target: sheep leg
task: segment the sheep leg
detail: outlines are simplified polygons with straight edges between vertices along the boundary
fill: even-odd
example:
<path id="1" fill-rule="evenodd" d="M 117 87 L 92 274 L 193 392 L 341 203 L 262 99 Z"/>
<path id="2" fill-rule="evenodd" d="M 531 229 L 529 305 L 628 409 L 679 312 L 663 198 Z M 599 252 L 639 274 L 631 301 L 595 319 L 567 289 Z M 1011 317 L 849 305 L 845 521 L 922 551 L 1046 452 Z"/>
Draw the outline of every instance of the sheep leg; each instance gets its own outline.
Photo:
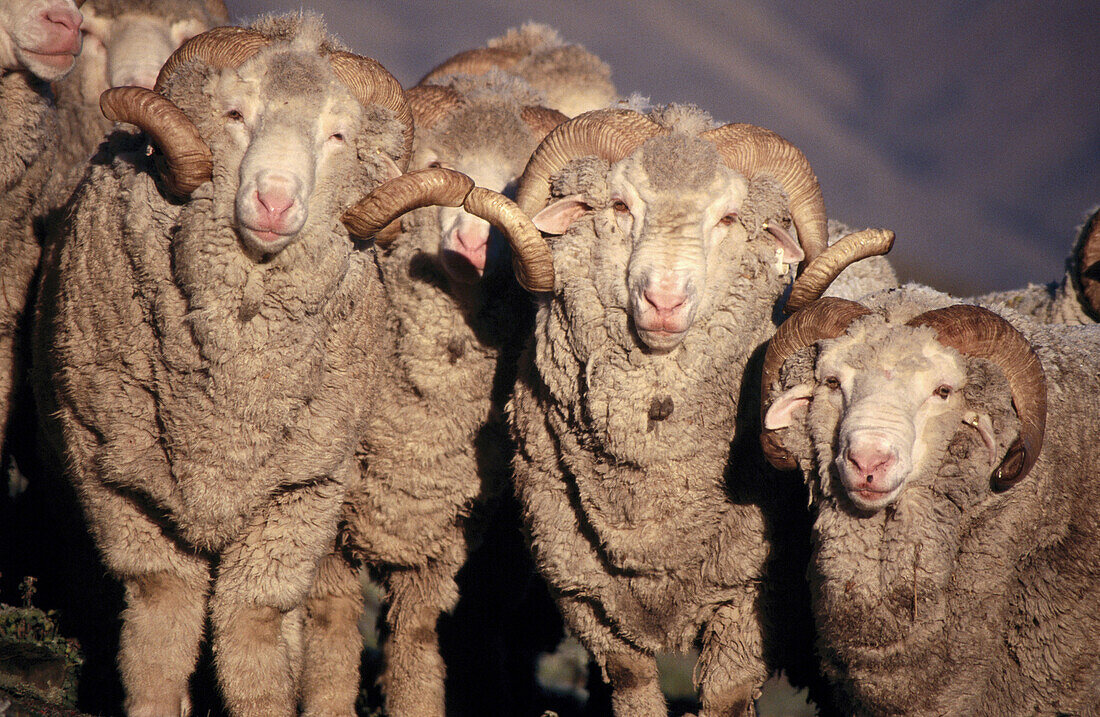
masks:
<path id="1" fill-rule="evenodd" d="M 667 705 L 659 684 L 658 669 L 654 656 L 641 651 L 616 635 L 597 614 L 591 605 L 583 600 L 561 597 L 558 604 L 570 630 L 590 652 L 603 671 L 604 677 L 611 687 L 612 710 L 615 717 L 667 717 Z"/>
<path id="2" fill-rule="evenodd" d="M 698 717 L 752 717 L 755 713 L 754 699 L 758 688 L 769 676 L 764 653 L 764 643 L 758 620 L 753 618 L 752 594 L 746 594 L 743 606 L 729 604 L 720 606 L 704 631 L 702 648 L 697 666 L 697 679 L 702 707 Z"/>
<path id="3" fill-rule="evenodd" d="M 394 570 L 385 577 L 389 603 L 385 621 L 388 633 L 384 647 L 385 665 L 380 681 L 385 695 L 386 713 L 392 717 L 442 717 L 445 713 L 445 666 L 439 651 L 437 623 L 441 613 L 454 607 L 458 599 L 458 590 L 454 579 L 457 569 L 435 563 L 430 566 Z"/>
<path id="4" fill-rule="evenodd" d="M 306 607 L 305 648 L 301 701 L 304 717 L 337 716 L 353 717 L 360 684 L 359 667 L 363 641 L 357 626 L 364 605 L 357 571 L 337 552 L 331 552 L 322 561 Z"/>
<path id="5" fill-rule="evenodd" d="M 336 482 L 328 481 L 285 489 L 266 508 L 252 517 L 246 531 L 223 552 L 211 599 L 212 638 L 218 677 L 227 706 L 237 717 L 295 715 L 303 653 L 302 626 L 305 602 L 320 562 L 333 543 L 336 532 L 336 520 L 344 495 L 344 488 Z"/>
<path id="6" fill-rule="evenodd" d="M 129 716 L 189 715 L 191 709 L 188 681 L 197 661 L 204 627 L 210 568 L 203 559 L 180 549 L 140 507 L 136 502 L 93 481 L 84 481 L 84 505 L 94 537 L 109 570 L 121 579 L 125 590 L 126 607 L 122 615 L 118 661 L 121 678 L 126 690 L 125 709 Z"/>

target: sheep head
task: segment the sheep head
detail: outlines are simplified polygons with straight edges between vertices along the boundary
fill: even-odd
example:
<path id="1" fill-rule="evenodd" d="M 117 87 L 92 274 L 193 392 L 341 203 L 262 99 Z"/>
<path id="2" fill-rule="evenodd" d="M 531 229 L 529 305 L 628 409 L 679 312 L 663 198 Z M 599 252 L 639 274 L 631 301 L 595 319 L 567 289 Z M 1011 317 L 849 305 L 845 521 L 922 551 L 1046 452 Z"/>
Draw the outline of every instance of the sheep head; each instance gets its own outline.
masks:
<path id="1" fill-rule="evenodd" d="M 52 81 L 60 78 L 71 70 L 82 46 L 81 28 L 83 17 L 78 7 L 83 4 L 83 0 L 21 0 L 0 3 L 0 67 L 4 70 L 26 70 L 43 80 Z"/>
<path id="2" fill-rule="evenodd" d="M 539 105 L 540 96 L 520 80 L 493 71 L 482 76 L 459 78 L 445 85 L 414 86 L 407 94 L 418 127 L 410 169 L 445 168 L 467 175 L 480 187 L 514 197 L 515 183 L 536 146 L 552 128 L 567 118 Z M 443 270 L 456 282 L 473 284 L 500 264 L 506 254 L 499 238 L 490 233 L 490 223 L 459 206 L 444 206 L 435 209 L 439 231 L 436 245 L 421 247 L 428 256 L 436 256 Z"/>
<path id="3" fill-rule="evenodd" d="M 455 76 L 469 76 L 501 71 L 522 79 L 538 90 L 544 97 L 542 104 L 572 118 L 586 111 L 608 107 L 618 96 L 611 80 L 611 71 L 608 65 L 580 45 L 565 43 L 556 30 L 544 24 L 529 22 L 518 28 L 512 28 L 500 37 L 489 40 L 486 47 L 460 52 L 432 69 L 420 80 L 419 85 L 438 85 Z"/>
<path id="4" fill-rule="evenodd" d="M 318 19 L 289 17 L 265 19 L 256 29 L 217 28 L 187 41 L 164 64 L 154 92 L 140 88 L 116 88 L 105 92 L 100 101 L 108 118 L 131 122 L 144 128 L 164 155 L 165 177 L 169 190 L 185 197 L 202 184 L 213 179 L 217 193 L 235 193 L 235 227 L 245 246 L 257 256 L 275 255 L 311 226 L 325 224 L 362 196 L 364 189 L 401 173 L 411 142 L 411 117 L 400 86 L 377 62 L 345 52 L 327 39 Z"/>
<path id="5" fill-rule="evenodd" d="M 848 498 L 857 509 L 871 514 L 895 502 L 915 476 L 936 473 L 957 430 L 977 430 L 986 448 L 993 489 L 1004 490 L 1025 477 L 1041 451 L 1045 419 L 1045 379 L 1038 358 L 1024 337 L 1002 318 L 980 307 L 957 305 L 920 314 L 903 325 L 889 324 L 860 304 L 840 299 L 823 299 L 783 323 L 770 345 L 764 362 L 764 451 L 777 467 L 793 468 L 792 456 L 785 450 L 781 432 L 794 424 L 796 414 L 809 409 L 815 444 L 828 446 L 821 460 L 823 475 L 831 463 Z M 996 366 L 1007 381 L 1019 422 L 1016 436 L 997 436 L 988 407 L 967 397 L 977 389 L 969 385 L 982 362 Z M 776 396 L 780 367 L 800 350 L 816 345 L 818 349 L 812 376 Z"/>
<path id="6" fill-rule="evenodd" d="M 767 253 L 779 277 L 791 266 L 817 257 L 826 241 L 824 208 L 817 182 L 802 153 L 770 131 L 748 125 L 713 127 L 710 121 L 672 107 L 656 120 L 626 109 L 589 112 L 556 128 L 538 148 L 523 174 L 518 202 L 545 234 L 564 234 L 579 217 L 592 215 L 599 243 L 608 247 L 609 259 L 626 267 L 627 306 L 639 339 L 653 352 L 666 352 L 677 347 L 700 313 L 715 309 L 707 306 L 708 284 L 722 273 L 722 266 L 749 251 Z M 547 205 L 552 178 L 574 160 L 594 156 L 607 162 L 605 197 L 575 192 Z M 798 242 L 783 227 L 789 213 L 798 231 Z M 782 289 L 776 279 L 776 299 Z"/>
<path id="7" fill-rule="evenodd" d="M 85 20 L 82 30 L 84 37 L 84 48 L 80 58 L 82 90 L 85 97 L 96 97 L 108 88 L 127 86 L 154 87 L 160 68 L 171 54 L 185 41 L 213 27 L 228 23 L 228 12 L 222 0 L 170 0 L 166 2 L 149 0 L 89 0 L 83 9 Z"/>

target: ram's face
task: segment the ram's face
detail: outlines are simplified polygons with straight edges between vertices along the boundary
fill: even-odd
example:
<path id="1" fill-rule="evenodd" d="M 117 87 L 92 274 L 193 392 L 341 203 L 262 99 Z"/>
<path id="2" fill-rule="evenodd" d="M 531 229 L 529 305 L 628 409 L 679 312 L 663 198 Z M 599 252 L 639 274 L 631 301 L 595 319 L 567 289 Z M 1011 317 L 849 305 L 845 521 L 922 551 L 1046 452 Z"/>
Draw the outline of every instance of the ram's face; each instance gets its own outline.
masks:
<path id="1" fill-rule="evenodd" d="M 0 67 L 7 70 L 26 69 L 40 78 L 51 81 L 61 77 L 72 69 L 76 57 L 81 51 L 82 40 L 80 30 L 83 18 L 73 0 L 8 0 L 0 3 Z"/>
<path id="2" fill-rule="evenodd" d="M 966 360 L 956 351 L 938 344 L 929 329 L 896 327 L 878 342 L 861 330 L 824 344 L 816 368 L 815 412 L 838 416 L 835 463 L 842 485 L 853 503 L 864 511 L 876 511 L 897 500 L 909 476 L 937 467 L 947 442 L 965 409 L 962 390 L 966 382 Z"/>
<path id="3" fill-rule="evenodd" d="M 348 199 L 333 191 L 317 191 L 318 187 L 340 184 L 335 178 L 354 174 L 357 163 L 356 137 L 361 130 L 361 106 L 337 77 L 326 60 L 314 54 L 285 51 L 259 54 L 236 71 L 226 72 L 219 78 L 216 93 L 223 131 L 211 141 L 211 148 L 227 167 L 239 167 L 235 206 L 237 230 L 245 244 L 260 255 L 272 255 L 285 247 L 310 225 L 311 217 L 319 222 L 328 221 Z"/>
<path id="4" fill-rule="evenodd" d="M 466 174 L 479 186 L 514 198 L 517 180 L 538 141 L 520 117 L 516 108 L 475 106 L 459 108 L 457 112 L 431 129 L 428 145 L 414 154 L 410 169 L 442 167 Z M 437 212 L 441 234 L 437 249 L 443 267 L 453 280 L 465 283 L 477 282 L 485 274 L 501 264 L 500 258 L 505 255 L 503 239 L 486 221 L 467 212 L 461 207 L 441 206 L 431 210 Z"/>
<path id="5" fill-rule="evenodd" d="M 612 166 L 609 184 L 610 206 L 602 211 L 608 216 L 603 224 L 623 244 L 628 256 L 625 277 L 629 311 L 639 338 L 652 350 L 662 352 L 675 348 L 695 321 L 720 254 L 728 256 L 731 243 L 744 243 L 747 235 L 737 217 L 748 192 L 748 181 L 740 174 L 723 166 L 712 143 L 678 134 L 648 142 L 640 152 Z"/>
<path id="6" fill-rule="evenodd" d="M 185 41 L 209 28 L 209 24 L 196 15 L 189 17 L 168 17 L 145 12 L 130 12 L 112 16 L 95 12 L 94 7 L 90 6 L 85 9 L 84 48 L 81 59 L 87 84 L 86 95 L 94 95 L 111 87 L 134 86 L 153 88 L 160 69 L 171 53 Z"/>

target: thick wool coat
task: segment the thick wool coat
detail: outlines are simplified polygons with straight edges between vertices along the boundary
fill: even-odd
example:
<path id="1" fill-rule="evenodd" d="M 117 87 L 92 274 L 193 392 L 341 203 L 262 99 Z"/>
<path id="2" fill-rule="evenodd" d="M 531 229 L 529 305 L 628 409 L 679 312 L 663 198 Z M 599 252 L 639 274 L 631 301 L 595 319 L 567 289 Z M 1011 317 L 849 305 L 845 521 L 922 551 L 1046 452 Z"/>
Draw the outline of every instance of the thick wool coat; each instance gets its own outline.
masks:
<path id="1" fill-rule="evenodd" d="M 869 516 L 859 514 L 844 497 L 835 465 L 836 420 L 815 407 L 786 431 L 784 443 L 800 460 L 810 485 L 816 517 L 810 574 L 823 668 L 845 695 L 848 713 L 866 715 L 970 714 L 983 715 L 1094 714 L 1100 705 L 1100 561 L 1100 513 L 1095 477 L 1100 467 L 1100 450 L 1095 439 L 1100 431 L 1100 329 L 1042 324 L 1004 309 L 1000 310 L 1033 345 L 1046 375 L 1048 395 L 1046 438 L 1038 461 L 1025 479 L 1003 493 L 991 490 L 989 452 L 976 430 L 962 424 L 932 442 L 933 469 L 910 477 L 896 505 Z M 998 455 L 1002 455 L 1020 431 L 1007 381 L 1000 369 L 987 360 L 969 358 L 966 404 L 991 416 Z M 877 314 L 857 321 L 884 324 L 896 341 L 914 340 L 901 325 L 918 313 L 958 302 L 945 295 L 911 286 L 864 301 Z M 792 356 L 783 372 L 784 387 L 811 380 L 816 347 Z"/>
<path id="2" fill-rule="evenodd" d="M 785 216 L 786 198 L 769 179 L 753 183 L 740 213 L 746 239 L 724 243 L 708 261 L 707 312 L 700 311 L 681 346 L 668 355 L 648 354 L 634 334 L 626 304 L 624 270 L 628 249 L 610 224 L 606 162 L 584 159 L 569 165 L 553 182 L 556 197 L 580 192 L 595 210 L 576 220 L 566 234 L 551 241 L 557 277 L 554 292 L 540 301 L 533 338 L 522 357 L 510 416 L 517 443 L 516 482 L 538 566 L 555 593 L 568 624 L 613 681 L 631 655 L 685 650 L 703 641 L 697 676 L 706 703 L 745 686 L 759 686 L 789 655 L 782 654 L 808 626 L 802 612 L 804 555 L 800 555 L 805 496 L 794 480 L 767 469 L 754 441 L 756 385 L 763 345 L 775 330 L 776 305 L 787 281 L 776 270 L 774 247 L 761 227 L 765 219 Z"/>

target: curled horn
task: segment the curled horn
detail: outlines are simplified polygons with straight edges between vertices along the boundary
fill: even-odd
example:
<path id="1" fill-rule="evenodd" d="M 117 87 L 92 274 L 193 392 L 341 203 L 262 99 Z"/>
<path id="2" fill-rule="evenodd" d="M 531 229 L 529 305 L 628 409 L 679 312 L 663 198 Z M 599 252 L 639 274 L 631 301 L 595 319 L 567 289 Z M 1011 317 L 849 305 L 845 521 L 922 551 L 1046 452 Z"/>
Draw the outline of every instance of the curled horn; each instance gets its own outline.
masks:
<path id="1" fill-rule="evenodd" d="M 436 79 L 448 75 L 459 74 L 478 75 L 486 73 L 493 69 L 508 70 L 525 56 L 519 52 L 497 48 L 479 48 L 458 53 L 429 71 L 417 84 L 422 85 L 429 84 Z"/>
<path id="2" fill-rule="evenodd" d="M 187 196 L 211 177 L 213 164 L 211 152 L 192 121 L 177 107 L 162 95 L 166 82 L 181 65 L 193 59 L 198 59 L 220 68 L 239 65 L 268 43 L 270 39 L 253 31 L 235 27 L 219 27 L 201 34 L 187 41 L 170 56 L 159 73 L 154 92 L 136 86 L 107 89 L 100 97 L 100 109 L 109 120 L 132 123 L 148 134 L 163 155 L 156 160 L 169 190 L 180 196 Z"/>
<path id="3" fill-rule="evenodd" d="M 342 220 L 352 234 L 363 237 L 374 236 L 396 218 L 408 212 L 421 207 L 438 205 L 456 207 L 462 206 L 466 198 L 474 187 L 473 180 L 461 173 L 441 168 L 429 168 L 404 174 L 382 184 L 343 214 Z M 377 236 L 375 242 L 384 245 L 389 242 L 382 243 Z"/>
<path id="4" fill-rule="evenodd" d="M 139 87 L 120 87 L 107 90 L 100 97 L 101 110 L 108 119 L 134 124 L 146 132 L 163 154 L 163 159 L 158 159 L 166 185 L 172 193 L 185 197 L 211 178 L 213 165 L 212 156 L 209 148 L 190 119 L 172 102 L 158 93 Z"/>
<path id="5" fill-rule="evenodd" d="M 569 119 L 566 115 L 556 110 L 541 106 L 525 106 L 521 111 L 521 118 L 527 125 L 533 134 L 541 141 L 556 127 Z"/>
<path id="6" fill-rule="evenodd" d="M 1047 390 L 1044 371 L 1035 352 L 1023 335 L 997 314 L 977 306 L 956 305 L 926 312 L 906 322 L 910 326 L 927 326 L 935 330 L 939 342 L 966 355 L 989 360 L 1002 370 L 1009 382 L 1014 406 L 1021 423 L 1020 433 L 992 475 L 991 482 L 995 490 L 1005 490 L 1024 478 L 1033 466 L 1041 450 L 1045 431 Z"/>
<path id="7" fill-rule="evenodd" d="M 513 268 L 518 282 L 527 290 L 535 293 L 552 291 L 554 283 L 554 269 L 550 249 L 540 232 L 516 204 L 501 194 L 476 186 L 462 205 L 466 211 L 487 221 L 501 231 L 508 241 L 513 253 Z"/>
<path id="8" fill-rule="evenodd" d="M 449 87 L 434 85 L 423 85 L 413 87 L 405 92 L 418 130 L 429 129 L 463 102 L 462 96 L 456 91 Z"/>
<path id="9" fill-rule="evenodd" d="M 538 230 L 517 205 L 498 193 L 474 186 L 473 181 L 464 174 L 441 168 L 431 168 L 402 175 L 383 184 L 345 213 L 343 220 L 349 231 L 358 236 L 375 235 L 402 214 L 417 208 L 435 205 L 459 207 L 487 221 L 502 231 L 512 249 L 514 268 L 518 282 L 532 292 L 550 291 L 553 286 L 553 266 L 549 249 Z M 393 241 L 392 235 L 385 239 L 376 236 L 376 243 L 383 246 Z"/>
<path id="10" fill-rule="evenodd" d="M 1086 302 L 1092 313 L 1093 318 L 1100 319 L 1100 210 L 1096 210 L 1086 221 L 1081 233 L 1082 239 L 1076 255 L 1077 277 Z"/>
<path id="11" fill-rule="evenodd" d="M 329 59 L 336 74 L 341 81 L 352 93 L 363 107 L 375 104 L 392 110 L 403 125 L 404 149 L 397 163 L 402 172 L 406 169 L 411 156 L 414 130 L 413 116 L 403 89 L 396 79 L 378 62 L 369 58 L 342 51 L 332 53 Z"/>
<path id="12" fill-rule="evenodd" d="M 211 29 L 186 41 L 170 56 L 161 69 L 153 90 L 162 94 L 169 78 L 184 64 L 192 60 L 198 59 L 218 69 L 240 66 L 257 52 L 271 43 L 271 39 L 257 31 L 231 26 L 224 26 Z"/>
<path id="13" fill-rule="evenodd" d="M 779 181 L 789 195 L 792 218 L 797 229 L 799 241 L 805 254 L 804 267 L 811 263 L 827 246 L 827 232 L 825 206 L 818 181 L 804 154 L 795 146 L 774 132 L 750 124 L 730 124 L 701 133 L 702 137 L 715 143 L 727 166 L 744 174 L 750 179 L 766 173 Z"/>
<path id="14" fill-rule="evenodd" d="M 543 209 L 550 195 L 550 178 L 572 160 L 590 155 L 614 162 L 630 154 L 647 139 L 666 131 L 654 122 L 641 114 L 630 110 L 595 110 L 578 116 L 558 126 L 549 133 L 533 154 L 520 180 L 517 204 L 529 216 L 533 216 Z"/>
<path id="15" fill-rule="evenodd" d="M 833 297 L 825 297 L 799 312 L 783 323 L 769 343 L 765 355 L 762 372 L 761 407 L 761 446 L 768 461 L 778 469 L 787 470 L 797 468 L 797 461 L 783 445 L 781 429 L 765 429 L 763 419 L 773 401 L 774 386 L 778 383 L 780 370 L 785 362 L 796 352 L 821 340 L 835 338 L 845 333 L 852 322 L 859 317 L 869 315 L 872 311 L 857 302 Z"/>
<path id="16" fill-rule="evenodd" d="M 786 314 L 792 314 L 817 300 L 844 269 L 858 261 L 876 255 L 885 255 L 892 248 L 895 236 L 892 231 L 881 229 L 868 229 L 847 235 L 828 247 L 811 262 L 806 267 L 794 284 L 784 308 Z"/>

